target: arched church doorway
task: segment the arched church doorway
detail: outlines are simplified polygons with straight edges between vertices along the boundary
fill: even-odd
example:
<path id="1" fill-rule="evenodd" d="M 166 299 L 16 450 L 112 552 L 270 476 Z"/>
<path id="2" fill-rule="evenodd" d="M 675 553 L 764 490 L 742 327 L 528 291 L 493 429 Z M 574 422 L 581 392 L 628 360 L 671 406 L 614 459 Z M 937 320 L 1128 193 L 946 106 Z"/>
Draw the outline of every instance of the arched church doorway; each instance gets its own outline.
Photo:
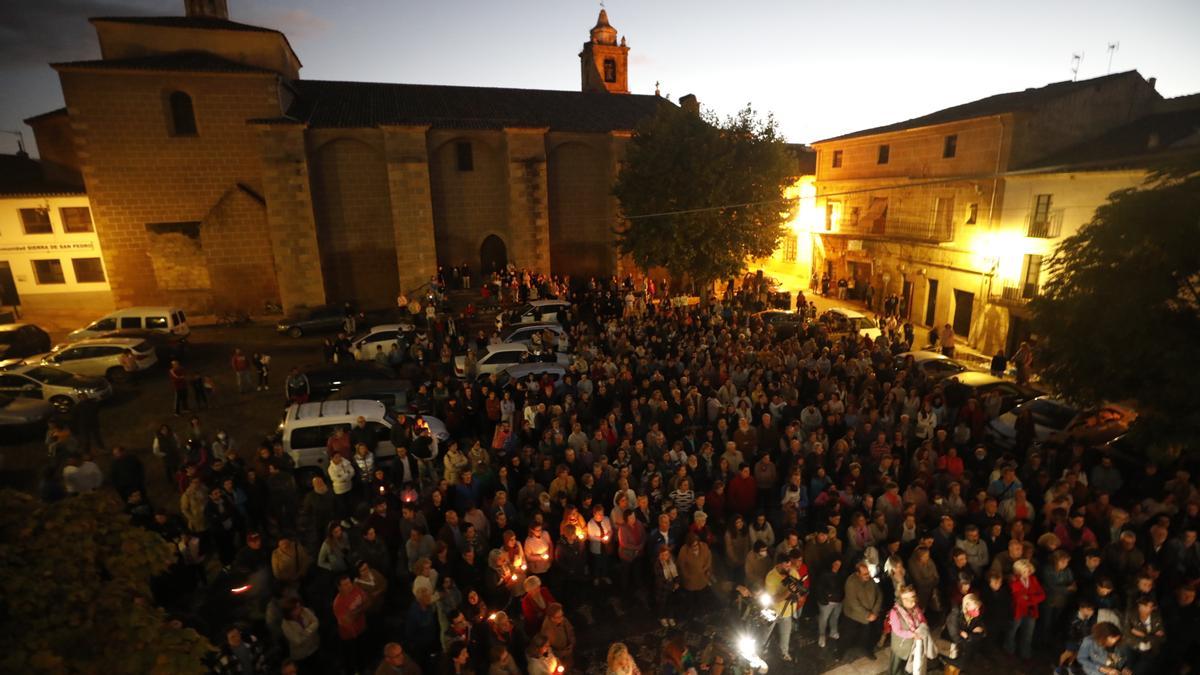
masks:
<path id="1" fill-rule="evenodd" d="M 507 251 L 506 246 L 502 239 L 493 233 L 484 239 L 480 247 L 480 267 L 481 275 L 489 275 L 504 268 L 507 264 Z"/>

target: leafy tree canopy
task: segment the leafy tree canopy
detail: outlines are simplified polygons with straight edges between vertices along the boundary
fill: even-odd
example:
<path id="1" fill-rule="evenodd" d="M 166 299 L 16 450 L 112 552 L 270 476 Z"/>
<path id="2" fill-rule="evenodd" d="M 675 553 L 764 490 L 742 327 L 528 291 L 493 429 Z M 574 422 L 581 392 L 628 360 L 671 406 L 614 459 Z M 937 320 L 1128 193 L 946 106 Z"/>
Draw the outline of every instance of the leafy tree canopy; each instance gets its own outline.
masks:
<path id="1" fill-rule="evenodd" d="M 164 611 L 152 602 L 149 584 L 151 577 L 166 570 L 176 557 L 171 546 L 155 534 L 133 525 L 112 494 L 92 494 L 46 504 L 18 491 L 0 490 L 0 672 L 16 673 L 195 674 L 206 673 L 202 659 L 213 647 L 195 631 L 171 623 Z"/>
<path id="2" fill-rule="evenodd" d="M 1059 245 L 1048 266 L 1050 277 L 1043 296 L 1032 302 L 1035 330 L 1043 337 L 1038 358 L 1043 380 L 1070 398 L 1087 403 L 1134 400 L 1141 417 L 1135 431 L 1152 446 L 1173 452 L 1196 447 L 1200 434 L 1200 400 L 1194 380 L 1200 364 L 1200 160 L 1153 173 L 1143 187 L 1114 192 L 1107 203 L 1097 209 L 1092 221 Z"/>
<path id="3" fill-rule="evenodd" d="M 798 164 L 779 135 L 773 117 L 759 120 L 750 106 L 723 122 L 708 114 L 701 115 L 664 104 L 655 115 L 637 129 L 627 149 L 625 161 L 613 189 L 629 222 L 618 234 L 618 248 L 642 268 L 665 267 L 673 276 L 704 284 L 742 272 L 746 259 L 769 256 L 779 243 L 788 209 L 782 199 L 783 189 L 795 181 Z"/>

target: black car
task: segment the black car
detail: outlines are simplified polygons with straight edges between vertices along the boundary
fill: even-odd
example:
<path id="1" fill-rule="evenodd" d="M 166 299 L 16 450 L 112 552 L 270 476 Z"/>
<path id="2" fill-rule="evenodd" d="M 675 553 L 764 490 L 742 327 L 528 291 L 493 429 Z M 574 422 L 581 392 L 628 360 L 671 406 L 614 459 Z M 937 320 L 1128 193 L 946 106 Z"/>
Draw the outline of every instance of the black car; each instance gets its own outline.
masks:
<path id="1" fill-rule="evenodd" d="M 804 329 L 806 319 L 800 314 L 785 310 L 766 310 L 755 314 L 766 326 L 773 327 L 777 337 L 781 339 L 787 339 L 794 336 Z"/>
<path id="2" fill-rule="evenodd" d="M 394 383 L 395 376 L 392 370 L 378 365 L 373 362 L 352 362 L 338 365 L 317 365 L 301 368 L 300 372 L 306 376 L 309 382 L 310 400 L 315 401 L 325 400 L 332 395 L 353 384 L 376 383 Z"/>
<path id="3" fill-rule="evenodd" d="M 943 389 L 947 403 L 955 410 L 965 404 L 968 399 L 973 398 L 982 403 L 984 396 L 997 391 L 1001 397 L 1000 413 L 1007 412 L 1017 405 L 1038 396 L 1040 392 L 1031 388 L 997 378 L 986 373 L 971 371 L 965 371 L 946 378 L 943 382 Z"/>
<path id="4" fill-rule="evenodd" d="M 347 307 L 343 305 L 320 305 L 313 307 L 299 307 L 294 309 L 284 318 L 279 321 L 276 327 L 277 332 L 296 338 L 312 333 L 333 332 L 341 330 L 344 326 L 347 313 Z M 350 307 L 349 311 L 357 314 L 357 310 Z"/>
<path id="5" fill-rule="evenodd" d="M 47 352 L 51 350 L 51 343 L 50 336 L 41 328 L 33 324 L 15 323 L 0 325 L 0 362 L 12 359 L 22 359 L 26 357 Z"/>

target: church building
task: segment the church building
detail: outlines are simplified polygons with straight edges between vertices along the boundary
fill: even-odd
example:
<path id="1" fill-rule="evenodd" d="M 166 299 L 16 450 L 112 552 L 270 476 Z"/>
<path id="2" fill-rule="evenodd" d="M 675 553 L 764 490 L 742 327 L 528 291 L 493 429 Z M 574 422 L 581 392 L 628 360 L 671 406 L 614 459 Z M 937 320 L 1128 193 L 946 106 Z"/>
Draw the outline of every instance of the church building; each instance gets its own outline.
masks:
<path id="1" fill-rule="evenodd" d="M 628 47 L 602 11 L 580 53 L 581 91 L 564 91 L 307 80 L 301 77 L 301 61 L 281 31 L 230 21 L 225 0 L 185 0 L 185 17 L 93 17 L 101 59 L 53 64 L 60 77 L 66 108 L 31 118 L 43 159 L 67 164 L 82 173 L 115 305 L 172 304 L 196 313 L 261 309 L 266 301 L 281 302 L 285 308 L 353 300 L 367 307 L 392 304 L 399 292 L 417 293 L 439 266 L 468 264 L 478 275 L 510 262 L 541 271 L 582 277 L 615 273 L 618 206 L 609 190 L 634 127 L 668 102 L 657 96 L 628 93 Z"/>

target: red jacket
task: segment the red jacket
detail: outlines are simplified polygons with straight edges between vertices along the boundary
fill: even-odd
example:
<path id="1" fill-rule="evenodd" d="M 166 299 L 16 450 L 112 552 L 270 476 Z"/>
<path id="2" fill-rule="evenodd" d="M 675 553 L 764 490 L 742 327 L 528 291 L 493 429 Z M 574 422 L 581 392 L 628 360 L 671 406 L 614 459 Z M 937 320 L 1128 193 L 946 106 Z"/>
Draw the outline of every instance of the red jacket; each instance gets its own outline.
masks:
<path id="1" fill-rule="evenodd" d="M 556 601 L 548 589 L 544 586 L 540 586 L 538 594 L 543 600 L 545 606 L 540 608 L 533 597 L 536 593 L 527 593 L 522 597 L 521 606 L 527 635 L 536 635 L 540 629 L 545 616 L 546 608 Z"/>
<path id="2" fill-rule="evenodd" d="M 1014 619 L 1018 620 L 1028 617 L 1036 619 L 1039 615 L 1038 607 L 1047 597 L 1036 576 L 1030 575 L 1028 588 L 1019 579 L 1015 578 L 1009 583 L 1012 596 Z"/>
<path id="3" fill-rule="evenodd" d="M 754 510 L 757 500 L 757 485 L 753 476 L 743 477 L 740 473 L 729 481 L 726 490 L 727 500 L 727 507 L 730 512 L 740 514 L 746 517 Z"/>

